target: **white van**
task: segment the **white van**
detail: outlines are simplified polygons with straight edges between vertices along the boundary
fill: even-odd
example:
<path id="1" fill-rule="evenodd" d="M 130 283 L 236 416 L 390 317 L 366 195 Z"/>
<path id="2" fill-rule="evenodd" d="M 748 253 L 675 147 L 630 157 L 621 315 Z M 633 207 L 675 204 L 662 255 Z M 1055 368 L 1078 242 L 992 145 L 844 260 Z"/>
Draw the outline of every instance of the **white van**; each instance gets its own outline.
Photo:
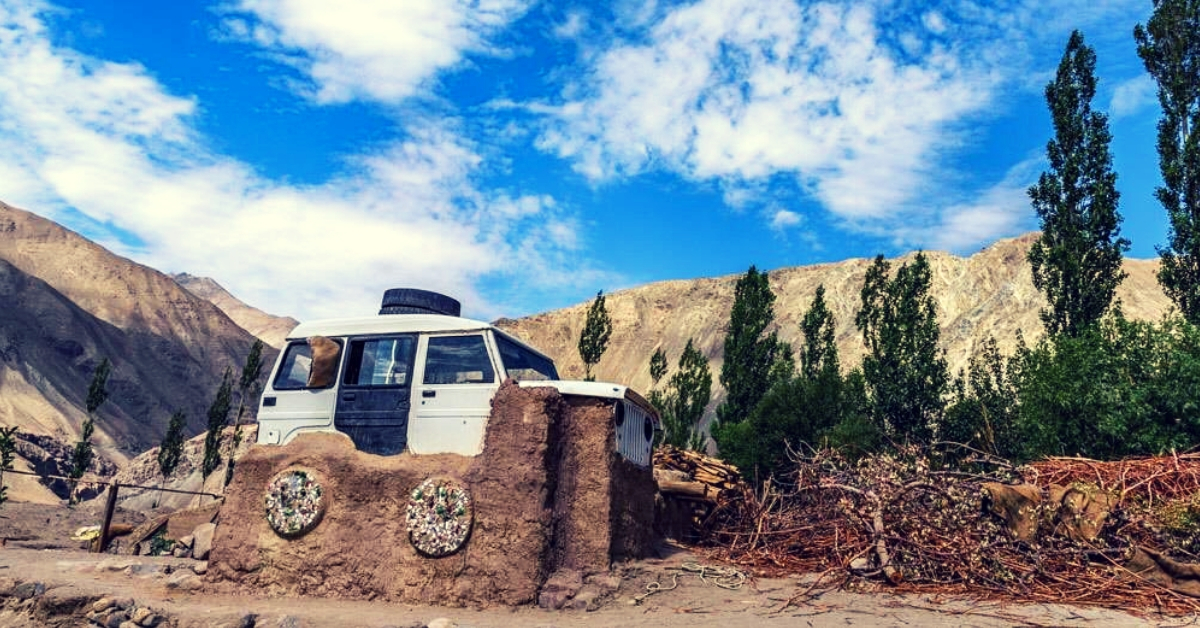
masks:
<path id="1" fill-rule="evenodd" d="M 293 330 L 276 363 L 260 402 L 258 444 L 284 445 L 301 433 L 339 431 L 350 437 L 358 450 L 379 455 L 451 453 L 472 456 L 482 451 L 493 395 L 509 377 L 525 387 L 550 385 L 564 395 L 600 398 L 613 405 L 617 452 L 638 466 L 650 466 L 653 435 L 659 428 L 658 414 L 642 397 L 627 387 L 615 384 L 559 380 L 553 361 L 541 352 L 488 323 L 459 317 L 459 302 L 436 293 L 412 289 L 392 289 L 386 293 L 378 316 L 301 323 Z"/>

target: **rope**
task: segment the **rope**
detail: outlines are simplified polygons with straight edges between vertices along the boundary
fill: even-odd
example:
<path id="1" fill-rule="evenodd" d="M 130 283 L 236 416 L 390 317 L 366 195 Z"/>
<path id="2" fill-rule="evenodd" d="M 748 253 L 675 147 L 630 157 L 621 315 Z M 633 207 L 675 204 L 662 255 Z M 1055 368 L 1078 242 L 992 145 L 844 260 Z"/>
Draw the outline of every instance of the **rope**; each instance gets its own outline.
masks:
<path id="1" fill-rule="evenodd" d="M 674 590 L 678 585 L 678 578 L 681 573 L 694 573 L 704 583 L 728 590 L 739 590 L 747 579 L 746 573 L 734 568 L 705 565 L 689 561 L 678 567 L 669 568 L 672 581 L 670 586 L 666 587 L 659 581 L 648 582 L 645 588 L 646 592 L 634 598 L 635 603 L 639 604 L 651 595 L 664 591 Z"/>

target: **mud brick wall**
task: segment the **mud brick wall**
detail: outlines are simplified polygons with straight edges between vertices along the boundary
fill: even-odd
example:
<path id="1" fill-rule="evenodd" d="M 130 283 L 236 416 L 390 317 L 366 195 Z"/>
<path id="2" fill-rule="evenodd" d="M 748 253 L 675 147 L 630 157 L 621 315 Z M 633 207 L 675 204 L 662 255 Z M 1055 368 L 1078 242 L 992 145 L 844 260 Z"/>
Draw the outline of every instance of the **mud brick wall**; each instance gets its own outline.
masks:
<path id="1" fill-rule="evenodd" d="M 480 606 L 517 605 L 532 602 L 550 574 L 564 568 L 586 574 L 608 571 L 612 558 L 643 556 L 652 542 L 654 485 L 649 470 L 630 465 L 613 452 L 611 404 L 580 400 L 566 401 L 553 388 L 521 388 L 510 382 L 502 386 L 494 399 L 483 453 L 473 458 L 451 454 L 378 456 L 355 451 L 350 440 L 341 434 L 313 434 L 299 437 L 285 446 L 256 446 L 240 461 L 220 515 L 210 563 L 207 587 L 219 593 L 250 589 L 270 594 Z M 410 491 L 429 477 L 452 478 L 469 488 L 476 518 L 469 539 L 459 552 L 439 559 L 421 555 L 410 545 L 404 513 Z M 264 491 L 272 476 L 294 466 L 314 470 L 325 488 L 326 510 L 320 525 L 301 537 L 286 540 L 273 532 L 264 516 Z"/>

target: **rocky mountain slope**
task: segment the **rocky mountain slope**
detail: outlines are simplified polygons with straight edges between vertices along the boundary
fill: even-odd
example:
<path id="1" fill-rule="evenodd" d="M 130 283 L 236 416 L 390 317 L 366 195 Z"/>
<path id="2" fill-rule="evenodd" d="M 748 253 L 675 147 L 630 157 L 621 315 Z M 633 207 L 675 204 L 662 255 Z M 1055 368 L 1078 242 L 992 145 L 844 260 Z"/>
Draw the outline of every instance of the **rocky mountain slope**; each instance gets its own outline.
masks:
<path id="1" fill-rule="evenodd" d="M 205 277 L 198 277 L 185 273 L 170 275 L 178 284 L 193 294 L 214 304 L 232 320 L 253 335 L 263 340 L 267 345 L 277 348 L 282 347 L 289 332 L 297 325 L 298 321 L 290 317 L 275 316 L 250 306 L 239 300 L 227 291 L 213 279 Z"/>
<path id="2" fill-rule="evenodd" d="M 118 256 L 75 233 L 39 216 L 0 203 L 0 425 L 19 425 L 22 432 L 50 436 L 66 444 L 75 441 L 84 416 L 83 402 L 93 369 L 105 356 L 113 362 L 108 401 L 100 408 L 95 439 L 100 454 L 118 464 L 159 443 L 172 410 L 181 409 L 188 413 L 190 434 L 200 433 L 205 423 L 205 413 L 225 368 L 239 369 L 254 338 L 209 301 L 197 297 L 160 272 Z M 274 360 L 273 350 L 264 359 Z"/>
<path id="3" fill-rule="evenodd" d="M 709 359 L 714 381 L 714 404 L 724 394 L 718 382 L 725 334 L 738 274 L 725 277 L 659 282 L 606 295 L 606 304 L 614 325 L 609 346 L 597 368 L 598 380 L 626 383 L 643 392 L 651 388 L 648 360 L 656 348 L 663 348 L 673 369 L 689 337 Z M 1000 241 L 967 258 L 936 251 L 926 252 L 932 271 L 932 294 L 936 302 L 942 342 L 952 374 L 965 367 L 978 342 L 990 335 L 996 339 L 1002 351 L 1012 353 L 1019 331 L 1030 342 L 1044 334 L 1038 313 L 1046 302 L 1034 287 L 1026 255 L 1037 234 L 1030 234 Z M 860 364 L 865 349 L 853 318 L 861 304 L 860 293 L 864 276 L 872 260 L 852 259 L 841 262 L 775 270 L 768 273 L 775 297 L 776 326 L 782 339 L 799 346 L 800 322 L 819 285 L 825 285 L 827 303 L 837 321 L 837 342 L 844 369 Z M 497 324 L 551 354 L 564 377 L 579 378 L 584 372 L 576 347 L 590 302 L 515 320 L 501 319 Z M 1156 281 L 1157 260 L 1126 260 L 1123 267 L 1129 275 L 1117 292 L 1127 316 L 1137 319 L 1159 319 L 1171 305 Z M 914 254 L 891 260 L 893 272 Z"/>

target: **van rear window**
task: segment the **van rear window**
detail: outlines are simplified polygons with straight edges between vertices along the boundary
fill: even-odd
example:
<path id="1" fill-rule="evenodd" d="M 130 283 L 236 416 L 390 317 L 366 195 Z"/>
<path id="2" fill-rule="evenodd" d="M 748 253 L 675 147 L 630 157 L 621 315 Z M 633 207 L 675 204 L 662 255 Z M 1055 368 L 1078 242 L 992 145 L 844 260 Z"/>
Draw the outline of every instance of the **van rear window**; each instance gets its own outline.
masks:
<path id="1" fill-rule="evenodd" d="M 495 336 L 507 376 L 517 381 L 534 381 L 555 380 L 559 379 L 555 366 L 550 360 L 532 352 L 498 333 Z"/>
<path id="2" fill-rule="evenodd" d="M 468 336 L 437 336 L 429 337 L 423 383 L 430 384 L 494 383 L 495 375 L 482 334 Z"/>

